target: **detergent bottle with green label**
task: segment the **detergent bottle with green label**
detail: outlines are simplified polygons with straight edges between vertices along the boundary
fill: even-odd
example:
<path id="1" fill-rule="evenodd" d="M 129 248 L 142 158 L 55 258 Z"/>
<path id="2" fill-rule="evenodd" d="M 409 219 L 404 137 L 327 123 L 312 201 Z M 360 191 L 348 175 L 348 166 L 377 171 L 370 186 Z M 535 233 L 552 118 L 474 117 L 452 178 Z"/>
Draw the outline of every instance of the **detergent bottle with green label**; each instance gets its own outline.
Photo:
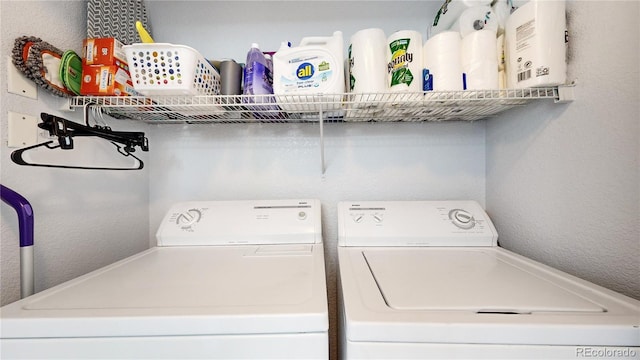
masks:
<path id="1" fill-rule="evenodd" d="M 273 89 L 277 102 L 283 110 L 292 113 L 326 110 L 339 110 L 342 106 L 341 102 L 345 87 L 343 46 L 343 39 L 342 32 L 337 31 L 328 37 L 306 37 L 302 39 L 299 46 L 291 47 L 285 42 L 273 56 Z M 321 95 L 313 98 L 313 104 L 309 104 L 309 99 L 307 95 Z"/>

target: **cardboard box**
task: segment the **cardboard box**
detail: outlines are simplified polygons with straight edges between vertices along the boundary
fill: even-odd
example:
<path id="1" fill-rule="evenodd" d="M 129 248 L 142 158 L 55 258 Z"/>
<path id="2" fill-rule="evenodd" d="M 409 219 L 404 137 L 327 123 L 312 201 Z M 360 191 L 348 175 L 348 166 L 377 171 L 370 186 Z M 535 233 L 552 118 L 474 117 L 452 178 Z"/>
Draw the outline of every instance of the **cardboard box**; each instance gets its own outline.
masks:
<path id="1" fill-rule="evenodd" d="M 83 40 L 83 54 L 82 58 L 83 62 L 83 66 L 90 65 L 115 65 L 129 71 L 127 63 L 126 55 L 123 49 L 123 44 L 118 40 L 114 38 L 88 38 Z"/>
<path id="2" fill-rule="evenodd" d="M 82 74 L 81 95 L 108 96 L 120 96 L 139 95 L 134 89 L 129 73 L 117 65 L 89 65 L 83 67 Z"/>

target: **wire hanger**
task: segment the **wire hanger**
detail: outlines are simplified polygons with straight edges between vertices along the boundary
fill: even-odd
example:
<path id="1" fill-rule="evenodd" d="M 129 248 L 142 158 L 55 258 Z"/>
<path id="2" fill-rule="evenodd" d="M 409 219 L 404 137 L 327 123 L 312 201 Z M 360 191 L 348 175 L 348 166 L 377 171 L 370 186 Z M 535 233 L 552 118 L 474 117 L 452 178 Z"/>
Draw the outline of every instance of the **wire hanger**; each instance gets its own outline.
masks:
<path id="1" fill-rule="evenodd" d="M 144 165 L 143 161 L 133 154 L 138 146 L 144 151 L 148 151 L 148 140 L 143 132 L 112 131 L 110 127 L 98 125 L 89 126 L 88 121 L 88 116 L 91 105 L 85 106 L 85 121 L 87 125 L 77 123 L 46 113 L 41 113 L 41 117 L 42 123 L 37 124 L 39 128 L 49 131 L 49 136 L 57 136 L 57 144 L 52 140 L 41 143 L 16 150 L 11 154 L 11 158 L 16 164 L 30 166 L 95 170 L 137 170 L 142 169 Z M 93 167 L 66 165 L 31 163 L 27 162 L 23 157 L 23 153 L 36 148 L 45 147 L 49 149 L 57 149 L 70 150 L 74 148 L 73 137 L 91 137 L 94 136 L 108 140 L 117 148 L 117 152 L 126 157 L 132 157 L 137 161 L 138 165 L 130 168 L 108 167 Z"/>

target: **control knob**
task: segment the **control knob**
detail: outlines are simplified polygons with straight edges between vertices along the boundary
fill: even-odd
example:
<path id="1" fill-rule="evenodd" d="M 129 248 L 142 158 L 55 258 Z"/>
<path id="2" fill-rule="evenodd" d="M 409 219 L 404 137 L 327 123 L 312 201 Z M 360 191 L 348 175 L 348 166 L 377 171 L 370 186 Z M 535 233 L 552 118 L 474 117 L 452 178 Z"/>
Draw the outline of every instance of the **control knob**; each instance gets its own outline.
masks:
<path id="1" fill-rule="evenodd" d="M 176 224 L 184 228 L 192 225 L 200 221 L 202 215 L 200 210 L 196 209 L 190 209 L 186 211 L 179 214 L 176 219 Z"/>
<path id="2" fill-rule="evenodd" d="M 475 226 L 475 220 L 472 214 L 465 210 L 461 209 L 454 209 L 449 212 L 449 217 L 454 225 L 459 228 L 468 230 Z"/>

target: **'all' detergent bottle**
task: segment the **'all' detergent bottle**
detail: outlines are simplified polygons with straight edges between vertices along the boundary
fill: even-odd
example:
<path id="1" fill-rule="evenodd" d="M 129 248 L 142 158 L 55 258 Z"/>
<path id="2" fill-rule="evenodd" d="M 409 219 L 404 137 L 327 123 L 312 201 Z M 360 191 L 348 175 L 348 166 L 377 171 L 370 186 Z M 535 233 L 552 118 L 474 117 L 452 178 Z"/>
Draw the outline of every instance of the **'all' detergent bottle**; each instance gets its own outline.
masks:
<path id="1" fill-rule="evenodd" d="M 273 88 L 276 100 L 283 110 L 292 113 L 326 110 L 332 111 L 341 109 L 342 94 L 345 92 L 343 42 L 342 32 L 337 31 L 328 37 L 306 37 L 302 39 L 298 47 L 290 47 L 287 43 L 283 43 L 279 50 L 273 55 L 273 67 L 274 71 Z M 304 104 L 310 97 L 298 95 L 322 95 L 318 97 L 313 96 L 314 105 Z"/>

